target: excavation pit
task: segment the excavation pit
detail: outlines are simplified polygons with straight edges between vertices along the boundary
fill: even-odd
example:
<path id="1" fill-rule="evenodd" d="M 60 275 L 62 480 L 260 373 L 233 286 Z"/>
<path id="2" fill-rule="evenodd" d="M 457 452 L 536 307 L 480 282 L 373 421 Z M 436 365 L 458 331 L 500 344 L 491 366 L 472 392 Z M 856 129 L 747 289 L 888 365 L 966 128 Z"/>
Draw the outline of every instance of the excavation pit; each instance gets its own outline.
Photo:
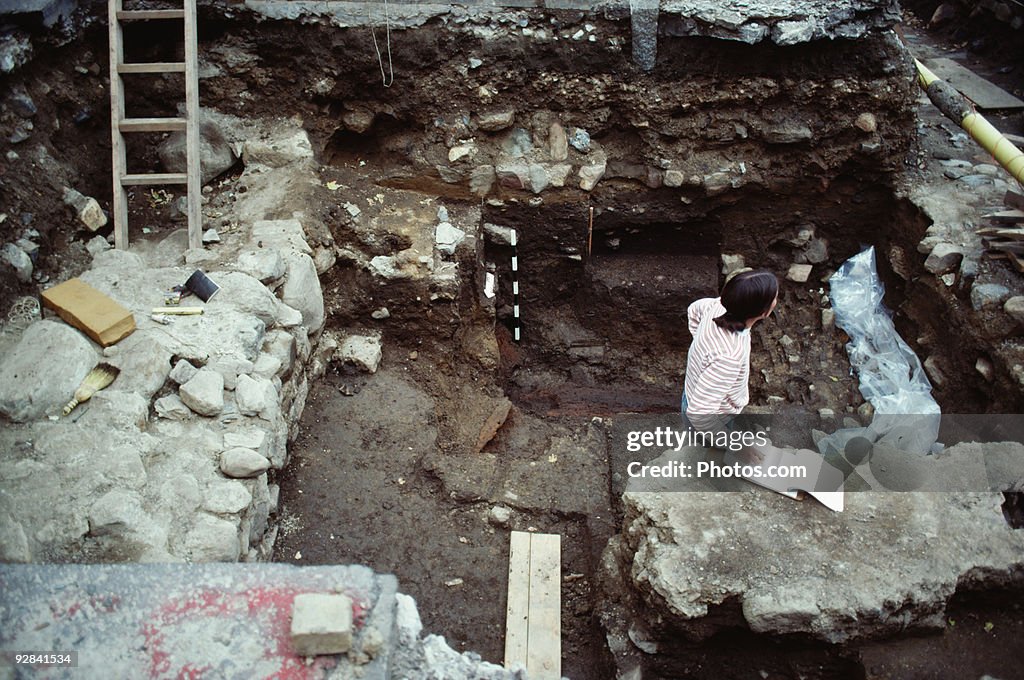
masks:
<path id="1" fill-rule="evenodd" d="M 610 435 L 627 417 L 667 417 L 677 412 L 687 349 L 686 305 L 719 289 L 728 269 L 767 267 L 783 280 L 778 313 L 754 329 L 750 404 L 803 427 L 829 409 L 836 425 L 867 413 L 848 364 L 844 336 L 831 322 L 828 275 L 865 246 L 874 245 L 896 327 L 925 363 L 943 411 L 1015 413 L 1022 407 L 1020 326 L 999 301 L 972 307 L 976 284 L 1021 288 L 1006 264 L 981 258 L 980 243 L 962 228 L 1005 190 L 994 182 L 949 196 L 940 167 L 918 168 L 918 147 L 979 162 L 949 140 L 918 101 L 910 56 L 892 31 L 896 17 L 886 2 L 810 3 L 798 22 L 778 8 L 725 15 L 666 8 L 656 26 L 656 63 L 648 72 L 633 50 L 651 37 L 625 2 L 603 8 L 436 6 L 397 3 L 390 43 L 378 60 L 368 28 L 381 39 L 384 16 L 363 15 L 346 4 L 253 2 L 245 9 L 201 6 L 202 102 L 226 149 L 224 166 L 206 194 L 205 219 L 223 233 L 209 250 L 228 274 L 241 262 L 293 309 L 283 312 L 261 292 L 246 301 L 271 334 L 253 360 L 254 382 L 276 380 L 285 409 L 272 417 L 271 471 L 255 481 L 223 482 L 223 497 L 142 537 L 164 543 L 164 552 L 148 553 L 118 533 L 117 518 L 50 541 L 34 510 L 0 508 L 28 529 L 24 547 L 34 559 L 131 561 L 146 558 L 272 559 L 297 565 L 358 563 L 398 575 L 401 589 L 416 596 L 428 631 L 443 634 L 454 648 L 501 662 L 509 529 L 561 534 L 563 676 L 605 679 L 640 668 L 644 677 L 720 677 L 729 670 L 781 677 L 864 677 L 892 667 L 903 650 L 923 662 L 946 642 L 1004 660 L 1022 628 L 1019 609 L 994 604 L 975 591 L 1013 592 L 1018 583 L 1005 563 L 973 564 L 924 618 L 915 601 L 887 603 L 885 614 L 934 624 L 940 617 L 995 622 L 988 639 L 949 628 L 924 646 L 881 624 L 867 641 L 848 620 L 833 626 L 849 637 L 828 639 L 826 622 L 781 631 L 751 626 L 740 595 L 731 593 L 695 620 L 681 618 L 633 579 L 631 559 L 654 536 L 698 525 L 684 512 L 662 525 L 622 498 Z M 106 47 L 95 27 L 55 56 L 38 56 L 39 69 L 66 95 L 35 121 L 81 190 L 109 201 L 103 154 L 82 152 L 109 139 L 101 118 L 51 128 L 47 116 L 104 108 L 102 87 L 79 90 L 57 66 L 67 54 L 90 64 Z M 174 203 L 158 192 L 133 196 L 132 241 L 178 261 L 185 245 L 180 232 L 165 238 Z M 178 429 L 177 384 L 155 386 L 145 409 L 122 396 L 157 433 Z M 822 535 L 849 529 L 806 505 L 762 506 L 758 495 L 749 512 L 809 523 Z M 7 173 L 14 196 L 28 196 L 55 164 L 18 147 L 24 173 Z M 180 529 L 197 517 L 225 535 L 236 529 L 242 544 L 222 554 Z M 179 82 L 170 77 L 132 91 L 139 111 L 161 112 Z M 191 491 L 175 477 L 138 503 L 148 514 L 179 512 L 170 500 Z M 297 260 L 323 288 L 323 309 L 280 281 Z M 926 257 L 939 242 L 964 245 L 964 262 L 940 273 L 926 268 Z M 295 224 L 301 245 L 281 263 L 264 257 Z M 1019 527 L 1019 492 L 1009 490 L 990 510 Z M 145 171 L 161 169 L 152 141 L 144 140 L 129 151 Z M 148 449 L 141 465 L 162 484 L 172 458 Z M 224 362 L 182 351 L 162 359 L 220 371 Z M 53 244 L 69 242 L 81 268 L 87 258 L 71 226 L 54 229 Z M 256 290 L 236 276 L 217 297 L 225 306 Z M 153 29 L 132 48 L 134 58 L 162 58 Z M 19 197 L 18 208 L 67 222 L 54 208 Z M 806 282 L 785 279 L 793 264 L 812 265 Z M 692 501 L 691 511 L 714 518 L 723 507 Z M 177 447 L 190 452 L 208 444 L 205 434 Z M 22 79 L 40 102 L 48 101 L 26 72 Z M 11 450 L 29 459 L 26 433 Z M 1012 676 L 1013 661 L 984 671 Z M 140 263 L 131 285 L 150 285 Z M 397 79 L 382 87 L 389 56 Z M 120 507 L 117 489 L 100 508 Z M 223 394 L 237 403 L 237 383 Z M 962 675 L 981 668 L 963 660 Z M 899 542 L 898 525 L 884 539 Z"/>

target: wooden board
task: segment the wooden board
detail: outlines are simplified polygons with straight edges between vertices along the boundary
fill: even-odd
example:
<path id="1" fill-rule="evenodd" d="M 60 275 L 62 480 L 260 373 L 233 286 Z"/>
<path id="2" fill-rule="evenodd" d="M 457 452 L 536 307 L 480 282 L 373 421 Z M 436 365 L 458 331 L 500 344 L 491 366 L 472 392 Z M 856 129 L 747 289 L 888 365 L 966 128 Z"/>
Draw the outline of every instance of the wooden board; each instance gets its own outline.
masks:
<path id="1" fill-rule="evenodd" d="M 925 60 L 924 64 L 940 78 L 956 89 L 973 102 L 979 109 L 1017 109 L 1024 108 L 1024 102 L 996 85 L 988 81 L 951 59 L 945 58 Z"/>
<path id="2" fill-rule="evenodd" d="M 109 77 L 111 109 L 112 163 L 112 217 L 114 225 L 115 246 L 119 249 L 126 249 L 128 245 L 128 199 L 127 192 L 122 182 L 122 178 L 127 172 L 126 150 L 120 127 L 121 122 L 127 115 L 122 91 L 123 85 L 119 69 L 123 59 L 123 32 L 116 14 L 123 9 L 121 0 L 110 0 L 108 7 L 109 49 Z"/>
<path id="3" fill-rule="evenodd" d="M 510 667 L 514 664 L 519 664 L 525 667 L 527 662 L 528 619 L 529 607 L 530 543 L 530 533 L 513 531 L 511 535 L 509 558 L 509 574 L 505 647 L 505 666 Z"/>
<path id="4" fill-rule="evenodd" d="M 198 82 L 199 78 L 197 32 L 197 17 L 196 0 L 184 0 L 185 15 L 184 20 L 186 107 L 186 152 L 188 241 L 190 249 L 202 249 L 202 213 L 200 209 L 201 194 L 200 126 L 199 115 L 200 107 Z"/>
<path id="5" fill-rule="evenodd" d="M 560 535 L 533 534 L 531 538 L 529 618 L 527 672 L 532 680 L 561 680 L 560 624 L 560 590 L 561 582 Z"/>
<path id="6" fill-rule="evenodd" d="M 506 625 L 505 664 L 508 669 L 516 665 L 525 668 L 531 680 L 559 680 L 561 676 L 560 603 L 561 571 L 560 536 L 513 531 L 510 543 L 509 584 Z"/>

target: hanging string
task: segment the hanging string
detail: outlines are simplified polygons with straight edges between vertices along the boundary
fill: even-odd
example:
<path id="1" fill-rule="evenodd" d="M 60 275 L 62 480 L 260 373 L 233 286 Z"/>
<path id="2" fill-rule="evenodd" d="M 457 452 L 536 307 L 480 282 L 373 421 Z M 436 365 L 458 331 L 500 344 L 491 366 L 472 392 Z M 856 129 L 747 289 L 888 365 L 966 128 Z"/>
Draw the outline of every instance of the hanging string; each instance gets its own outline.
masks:
<path id="1" fill-rule="evenodd" d="M 378 45 L 375 34 L 375 30 L 371 21 L 371 33 L 379 64 L 382 76 L 383 87 L 388 88 L 392 85 L 394 78 L 390 42 L 390 25 L 388 7 L 388 0 L 384 0 L 386 31 L 386 40 L 390 79 L 385 74 L 381 52 Z"/>

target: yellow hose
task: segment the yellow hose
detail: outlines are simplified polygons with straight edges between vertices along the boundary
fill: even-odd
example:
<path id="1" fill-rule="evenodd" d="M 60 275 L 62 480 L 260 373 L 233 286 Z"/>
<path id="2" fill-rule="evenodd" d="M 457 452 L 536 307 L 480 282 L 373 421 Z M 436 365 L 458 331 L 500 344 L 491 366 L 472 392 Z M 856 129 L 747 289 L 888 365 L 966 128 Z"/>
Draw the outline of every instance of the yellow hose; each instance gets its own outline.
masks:
<path id="1" fill-rule="evenodd" d="M 996 161 L 1020 183 L 1024 183 L 1024 153 L 1011 142 L 980 114 L 976 112 L 966 99 L 946 84 L 915 58 L 919 83 L 926 92 L 933 103 L 948 117 L 969 133 L 973 139 L 994 157 Z"/>

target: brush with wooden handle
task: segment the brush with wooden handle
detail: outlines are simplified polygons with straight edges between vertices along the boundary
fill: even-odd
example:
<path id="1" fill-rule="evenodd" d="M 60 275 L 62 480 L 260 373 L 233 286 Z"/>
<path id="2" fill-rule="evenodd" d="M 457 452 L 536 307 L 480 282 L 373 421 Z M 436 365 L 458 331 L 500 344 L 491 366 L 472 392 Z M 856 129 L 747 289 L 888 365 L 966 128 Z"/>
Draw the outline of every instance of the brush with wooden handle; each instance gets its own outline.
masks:
<path id="1" fill-rule="evenodd" d="M 63 415 L 66 416 L 80 403 L 88 400 L 98 391 L 111 384 L 120 372 L 118 368 L 106 363 L 100 363 L 89 372 L 75 392 L 74 397 L 63 409 Z"/>

